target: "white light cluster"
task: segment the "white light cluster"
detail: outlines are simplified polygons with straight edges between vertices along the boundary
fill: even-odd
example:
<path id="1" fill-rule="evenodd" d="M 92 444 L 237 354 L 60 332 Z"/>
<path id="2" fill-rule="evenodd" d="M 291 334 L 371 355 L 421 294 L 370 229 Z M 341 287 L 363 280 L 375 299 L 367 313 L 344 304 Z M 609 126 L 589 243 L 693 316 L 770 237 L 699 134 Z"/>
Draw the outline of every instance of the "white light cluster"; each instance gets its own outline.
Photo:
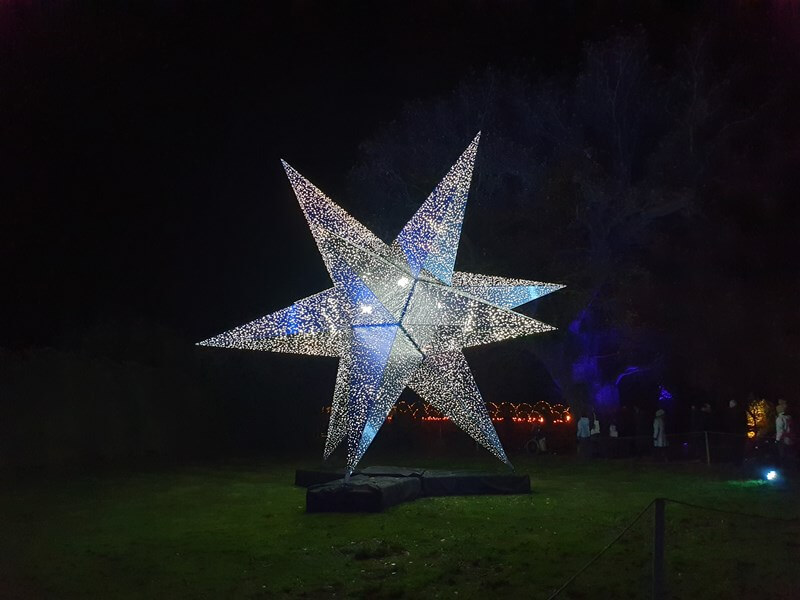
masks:
<path id="1" fill-rule="evenodd" d="M 501 460 L 508 461 L 462 351 L 463 348 L 555 329 L 510 309 L 563 287 L 557 284 L 453 272 L 479 134 L 391 244 L 386 245 L 285 162 L 283 164 L 332 280 L 333 287 L 274 313 L 204 341 L 200 345 L 340 357 L 324 455 L 326 459 L 346 438 L 348 471 L 352 473 L 405 387 L 412 389 Z"/>

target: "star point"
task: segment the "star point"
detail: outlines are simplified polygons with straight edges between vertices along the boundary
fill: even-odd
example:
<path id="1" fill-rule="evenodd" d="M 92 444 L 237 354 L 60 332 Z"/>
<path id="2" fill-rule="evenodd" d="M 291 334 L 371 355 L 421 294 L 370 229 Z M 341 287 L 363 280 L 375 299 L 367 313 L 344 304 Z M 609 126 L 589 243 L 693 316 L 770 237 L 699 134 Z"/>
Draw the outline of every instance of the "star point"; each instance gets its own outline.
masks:
<path id="1" fill-rule="evenodd" d="M 480 131 L 392 243 L 388 246 L 282 159 L 283 165 L 333 283 L 333 287 L 299 301 L 286 308 L 203 341 L 198 345 L 339 357 L 339 365 L 324 452 L 325 459 L 346 439 L 348 472 L 352 472 L 365 453 L 405 387 L 409 387 L 505 463 L 509 462 L 461 349 L 556 329 L 511 309 L 564 287 L 562 285 L 453 271 L 480 135 Z"/>

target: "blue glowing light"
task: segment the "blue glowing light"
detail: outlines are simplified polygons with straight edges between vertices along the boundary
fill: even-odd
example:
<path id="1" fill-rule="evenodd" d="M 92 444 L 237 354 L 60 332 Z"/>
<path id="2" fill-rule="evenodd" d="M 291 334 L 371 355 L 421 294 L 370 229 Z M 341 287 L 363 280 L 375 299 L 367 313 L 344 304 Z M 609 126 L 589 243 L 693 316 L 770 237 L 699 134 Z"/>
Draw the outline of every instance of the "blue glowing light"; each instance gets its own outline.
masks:
<path id="1" fill-rule="evenodd" d="M 667 389 L 662 386 L 659 386 L 659 400 L 658 398 L 659 403 L 666 403 L 672 400 L 673 396 Z"/>
<path id="2" fill-rule="evenodd" d="M 595 392 L 594 397 L 595 401 L 599 406 L 610 407 L 616 407 L 619 403 L 619 393 L 617 387 L 611 383 L 603 385 Z"/>
<path id="3" fill-rule="evenodd" d="M 774 481 L 778 479 L 778 472 L 774 470 L 770 470 L 765 473 L 765 478 L 769 481 Z"/>
<path id="4" fill-rule="evenodd" d="M 619 385 L 620 381 L 624 378 L 630 375 L 643 372 L 649 370 L 648 368 L 644 368 L 636 366 L 629 366 L 615 379 L 615 385 Z"/>

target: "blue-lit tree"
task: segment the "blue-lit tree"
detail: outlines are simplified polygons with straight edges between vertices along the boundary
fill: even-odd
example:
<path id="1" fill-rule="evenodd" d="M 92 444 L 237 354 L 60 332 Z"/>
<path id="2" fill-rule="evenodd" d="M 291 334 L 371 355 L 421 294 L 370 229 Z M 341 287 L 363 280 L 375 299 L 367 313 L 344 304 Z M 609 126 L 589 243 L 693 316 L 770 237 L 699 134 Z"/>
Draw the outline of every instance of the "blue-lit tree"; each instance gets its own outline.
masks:
<path id="1" fill-rule="evenodd" d="M 566 274 L 569 287 L 558 307 L 545 305 L 549 318 L 561 323 L 562 333 L 556 338 L 531 342 L 571 404 L 615 403 L 615 382 L 630 366 L 658 376 L 663 363 L 663 334 L 641 324 L 668 298 L 654 297 L 652 274 L 641 259 L 658 240 L 664 224 L 684 220 L 695 208 L 697 185 L 722 137 L 726 123 L 716 123 L 709 99 L 724 102 L 724 92 L 709 81 L 702 67 L 706 61 L 701 40 L 686 47 L 680 58 L 686 66 L 667 79 L 649 59 L 643 35 L 633 35 L 587 46 L 581 69 L 572 82 L 529 82 L 517 75 L 492 70 L 462 84 L 448 96 L 433 101 L 408 105 L 398 122 L 362 145 L 363 161 L 350 177 L 354 196 L 412 199 L 437 176 L 430 169 L 430 153 L 446 153 L 449 142 L 444 132 L 467 130 L 477 119 L 488 132 L 476 174 L 474 196 L 482 227 L 466 228 L 460 258 L 473 269 L 489 270 L 483 254 L 499 236 L 511 243 L 516 270 L 524 274 L 528 264 L 536 265 L 544 278 Z M 709 143 L 709 128 L 716 137 Z"/>

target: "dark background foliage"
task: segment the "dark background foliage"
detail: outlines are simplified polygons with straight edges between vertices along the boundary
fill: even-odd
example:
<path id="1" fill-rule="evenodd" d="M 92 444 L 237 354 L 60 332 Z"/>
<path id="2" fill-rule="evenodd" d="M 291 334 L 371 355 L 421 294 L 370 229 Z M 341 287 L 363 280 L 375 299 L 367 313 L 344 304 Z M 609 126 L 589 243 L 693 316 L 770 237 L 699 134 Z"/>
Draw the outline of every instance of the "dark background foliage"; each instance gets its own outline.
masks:
<path id="1" fill-rule="evenodd" d="M 314 447 L 320 429 L 319 414 L 332 392 L 335 364 L 329 360 L 194 348 L 193 342 L 285 306 L 328 285 L 327 276 L 277 159 L 285 159 L 384 239 L 391 239 L 478 130 L 483 133 L 457 266 L 463 270 L 567 283 L 569 287 L 522 310 L 559 326 L 560 333 L 467 352 L 486 400 L 563 399 L 576 407 L 599 403 L 619 375 L 631 366 L 673 391 L 677 410 L 691 402 L 757 395 L 799 397 L 796 367 L 800 351 L 797 178 L 800 149 L 797 5 L 775 2 L 522 2 L 284 3 L 3 3 L 0 7 L 0 257 L 4 283 L 0 316 L 0 464 L 27 464 L 214 456 Z M 655 403 L 642 391 L 621 401 Z"/>

